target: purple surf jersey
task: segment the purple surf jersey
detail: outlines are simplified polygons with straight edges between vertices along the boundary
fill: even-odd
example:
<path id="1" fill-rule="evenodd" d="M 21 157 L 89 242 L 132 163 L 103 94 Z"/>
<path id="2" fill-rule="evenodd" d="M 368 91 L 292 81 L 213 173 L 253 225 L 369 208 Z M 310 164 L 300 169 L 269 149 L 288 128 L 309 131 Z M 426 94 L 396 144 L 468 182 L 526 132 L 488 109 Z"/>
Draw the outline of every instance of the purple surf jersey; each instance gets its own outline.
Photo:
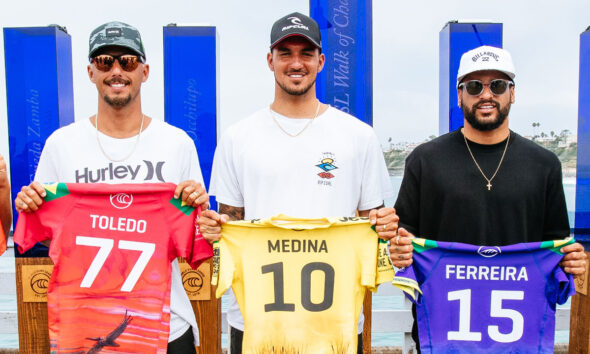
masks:
<path id="1" fill-rule="evenodd" d="M 554 353 L 555 312 L 556 303 L 563 304 L 575 291 L 573 276 L 564 273 L 559 264 L 563 254 L 559 251 L 561 247 L 573 243 L 573 239 L 518 244 L 500 247 L 478 246 L 460 243 L 441 242 L 417 238 L 413 240 L 414 251 L 412 267 L 401 269 L 396 273 L 393 283 L 404 291 L 407 297 L 416 303 L 420 347 L 423 353 Z"/>

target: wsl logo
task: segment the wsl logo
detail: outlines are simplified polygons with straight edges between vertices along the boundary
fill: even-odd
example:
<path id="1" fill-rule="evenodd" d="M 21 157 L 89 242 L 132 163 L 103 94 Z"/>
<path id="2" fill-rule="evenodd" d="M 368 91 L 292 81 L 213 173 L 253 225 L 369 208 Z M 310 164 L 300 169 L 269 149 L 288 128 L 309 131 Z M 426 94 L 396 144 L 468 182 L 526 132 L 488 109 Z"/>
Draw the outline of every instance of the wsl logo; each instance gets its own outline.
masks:
<path id="1" fill-rule="evenodd" d="M 157 180 L 161 182 L 165 182 L 162 172 L 165 161 L 152 162 L 147 160 L 143 160 L 144 164 L 132 165 L 115 165 L 109 162 L 108 166 L 102 168 L 90 169 L 86 167 L 82 170 L 75 170 L 75 179 L 76 183 L 94 183 L 116 181 L 148 181 Z"/>
<path id="2" fill-rule="evenodd" d="M 484 257 L 489 258 L 493 257 L 501 253 L 501 251 L 499 247 L 495 246 L 482 246 L 477 250 L 478 254 Z"/>
<path id="3" fill-rule="evenodd" d="M 113 207 L 114 207 L 118 209 L 125 209 L 127 208 L 132 204 L 133 200 L 133 196 L 125 193 L 119 193 L 114 195 L 110 195 L 110 201 Z"/>

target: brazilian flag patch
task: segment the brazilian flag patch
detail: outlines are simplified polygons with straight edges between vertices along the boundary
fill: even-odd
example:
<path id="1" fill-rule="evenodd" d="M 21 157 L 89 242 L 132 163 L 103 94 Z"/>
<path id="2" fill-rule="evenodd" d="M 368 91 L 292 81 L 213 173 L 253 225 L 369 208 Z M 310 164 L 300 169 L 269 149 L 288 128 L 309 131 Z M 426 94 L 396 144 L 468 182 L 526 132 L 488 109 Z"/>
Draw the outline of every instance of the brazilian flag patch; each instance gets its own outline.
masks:
<path id="1" fill-rule="evenodd" d="M 176 199 L 172 198 L 170 201 L 170 203 L 183 213 L 188 216 L 193 212 L 194 208 L 185 203 L 181 198 Z"/>
<path id="2" fill-rule="evenodd" d="M 421 253 L 428 250 L 433 248 L 437 248 L 438 246 L 437 242 L 433 240 L 431 240 L 420 238 L 414 238 L 412 240 L 414 247 L 414 251 Z"/>
<path id="3" fill-rule="evenodd" d="M 43 186 L 46 191 L 46 195 L 44 199 L 45 202 L 49 202 L 56 199 L 69 195 L 70 193 L 65 183 L 55 183 L 51 184 L 44 184 Z"/>

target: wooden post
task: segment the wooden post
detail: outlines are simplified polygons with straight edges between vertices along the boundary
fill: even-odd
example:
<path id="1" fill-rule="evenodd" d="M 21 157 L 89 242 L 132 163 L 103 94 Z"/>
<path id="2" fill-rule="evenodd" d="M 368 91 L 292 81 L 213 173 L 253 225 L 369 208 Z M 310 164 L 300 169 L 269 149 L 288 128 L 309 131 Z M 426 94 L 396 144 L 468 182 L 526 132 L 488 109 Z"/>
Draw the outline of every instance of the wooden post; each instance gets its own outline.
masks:
<path id="1" fill-rule="evenodd" d="M 50 258 L 15 258 L 18 320 L 19 342 L 19 353 L 24 354 L 50 353 L 49 341 L 46 294 L 49 277 L 46 273 L 45 266 L 52 266 L 53 264 Z M 28 295 L 37 295 L 39 301 L 31 302 L 24 302 L 24 298 Z M 28 278 L 34 281 L 23 281 L 23 270 L 30 275 Z M 36 271 L 30 271 L 35 268 L 39 269 Z"/>
<path id="2" fill-rule="evenodd" d="M 590 268 L 589 262 L 586 263 L 586 273 L 582 276 L 575 279 L 577 294 L 572 297 L 571 305 L 570 320 L 569 354 L 586 354 L 590 353 L 590 293 L 590 288 L 589 284 L 590 278 L 589 272 Z M 586 252 L 586 253 L 590 260 L 590 252 Z"/>
<path id="3" fill-rule="evenodd" d="M 363 339 L 363 354 L 371 354 L 371 332 L 372 310 L 372 292 L 367 290 L 365 293 L 365 297 L 363 303 L 364 324 L 362 337 Z"/>

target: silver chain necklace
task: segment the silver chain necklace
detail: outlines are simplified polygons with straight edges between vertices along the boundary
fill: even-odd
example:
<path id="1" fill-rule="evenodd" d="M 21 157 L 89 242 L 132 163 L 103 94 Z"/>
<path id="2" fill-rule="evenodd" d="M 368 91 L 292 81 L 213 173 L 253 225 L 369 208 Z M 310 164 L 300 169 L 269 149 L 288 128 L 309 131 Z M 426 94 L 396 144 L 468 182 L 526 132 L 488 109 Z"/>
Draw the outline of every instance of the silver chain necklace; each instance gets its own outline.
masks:
<path id="1" fill-rule="evenodd" d="M 270 109 L 271 116 L 276 124 L 282 132 L 291 137 L 296 137 L 298 136 L 306 130 L 317 117 L 321 106 L 321 103 L 318 99 L 318 103 L 314 117 L 310 119 L 308 123 L 301 130 L 295 134 L 292 134 L 285 130 L 280 124 L 275 116 L 275 113 L 269 105 L 269 111 Z"/>
<path id="2" fill-rule="evenodd" d="M 124 157 L 120 159 L 115 159 L 109 156 L 104 149 L 101 143 L 99 136 L 99 132 L 98 123 L 99 121 L 98 116 L 98 112 L 96 115 L 95 129 L 96 127 L 96 136 L 99 147 L 101 151 L 106 158 L 112 162 L 121 162 L 127 160 L 135 151 L 138 145 L 143 128 L 144 120 L 146 115 L 142 115 L 142 118 L 139 132 L 137 136 L 137 138 L 133 147 L 131 151 Z"/>
<path id="3" fill-rule="evenodd" d="M 489 191 L 490 191 L 492 186 L 491 182 L 495 177 L 498 172 L 501 165 L 505 156 L 508 146 L 510 138 L 510 133 L 509 133 L 504 150 L 499 163 L 495 171 L 491 177 L 489 178 L 487 177 L 476 160 L 470 148 L 467 140 L 465 136 L 465 134 L 463 134 L 464 140 L 470 155 L 476 166 L 481 174 L 487 182 L 488 182 L 486 186 L 488 190 Z"/>

